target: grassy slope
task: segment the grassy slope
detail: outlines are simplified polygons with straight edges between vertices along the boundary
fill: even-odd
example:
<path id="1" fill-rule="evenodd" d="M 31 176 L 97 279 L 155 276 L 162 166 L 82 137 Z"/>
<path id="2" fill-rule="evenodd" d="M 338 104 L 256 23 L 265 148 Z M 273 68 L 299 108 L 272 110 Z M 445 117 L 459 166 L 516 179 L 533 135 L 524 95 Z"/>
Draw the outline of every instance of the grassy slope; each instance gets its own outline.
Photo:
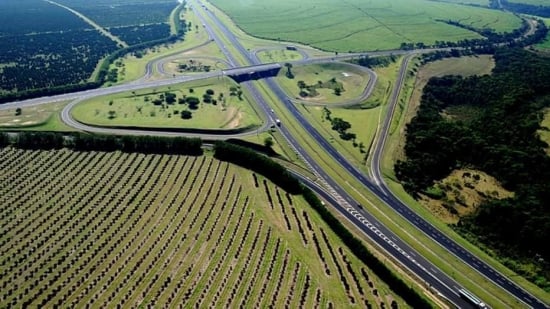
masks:
<path id="1" fill-rule="evenodd" d="M 254 36 L 300 42 L 324 49 L 344 52 L 398 48 L 401 42 L 424 42 L 430 44 L 438 40 L 457 40 L 479 37 L 475 33 L 435 21 L 438 19 L 448 19 L 457 20 L 478 28 L 491 27 L 498 31 L 509 31 L 520 26 L 520 20 L 510 14 L 482 8 L 421 0 L 397 0 L 385 1 L 379 0 L 366 2 L 358 0 L 351 0 L 335 5 L 335 0 L 303 1 L 297 7 L 294 1 L 286 0 L 269 2 L 254 0 L 245 2 L 214 0 L 213 2 L 229 14 L 240 27 Z"/>
<path id="2" fill-rule="evenodd" d="M 59 151 L 28 151 L 9 149 L 0 150 L 4 178 L 43 183 L 39 188 L 10 181 L 0 190 L 4 193 L 15 189 L 26 198 L 16 200 L 13 194 L 1 194 L 2 209 L 20 209 L 3 217 L 0 249 L 2 258 L 14 271 L 0 279 L 11 291 L 3 290 L 0 305 L 17 305 L 37 294 L 33 304 L 40 304 L 50 292 L 52 298 L 44 303 L 47 308 L 57 303 L 83 307 L 86 303 L 103 304 L 108 307 L 153 305 L 173 307 L 177 304 L 200 305 L 263 307 L 268 305 L 298 307 L 330 306 L 349 307 L 354 304 L 384 304 L 387 308 L 394 299 L 400 308 L 408 308 L 389 288 L 360 263 L 300 197 L 291 197 L 258 175 L 258 187 L 251 172 L 205 156 L 196 158 L 179 156 Z M 61 185 L 75 195 L 67 196 L 50 189 Z M 38 240 L 54 239 L 49 246 L 40 246 Z M 45 215 L 34 208 L 45 210 L 50 205 L 55 206 Z M 350 286 L 348 293 L 343 287 L 341 275 Z M 28 245 L 35 246 L 33 251 L 17 250 Z M 35 279 L 49 284 L 32 285 Z M 315 237 L 322 255 L 317 254 Z M 30 234 L 14 232 L 19 229 Z M 53 227 L 60 229 L 52 233 Z"/>
<path id="3" fill-rule="evenodd" d="M 132 93 L 123 93 L 102 97 L 93 98 L 78 105 L 72 111 L 75 118 L 85 123 L 103 126 L 107 125 L 176 128 L 225 129 L 233 129 L 260 125 L 261 121 L 256 114 L 245 94 L 242 101 L 235 96 L 230 96 L 229 88 L 238 86 L 229 79 L 220 80 L 211 79 L 202 81 L 197 81 L 176 86 L 136 91 L 136 96 Z M 174 115 L 174 111 L 188 110 L 187 105 L 174 104 L 166 107 L 156 106 L 150 102 L 144 102 L 146 96 L 151 100 L 158 98 L 158 94 L 170 91 L 176 94 L 179 99 L 184 95 L 197 97 L 202 100 L 203 95 L 208 88 L 215 91 L 213 98 L 218 99 L 218 94 L 223 93 L 226 101 L 225 105 L 220 101 L 217 105 L 201 103 L 198 110 L 192 112 L 194 118 L 187 120 L 181 119 L 178 113 Z M 113 119 L 109 119 L 109 111 L 114 111 L 117 116 Z M 192 88 L 194 93 L 189 93 Z"/>

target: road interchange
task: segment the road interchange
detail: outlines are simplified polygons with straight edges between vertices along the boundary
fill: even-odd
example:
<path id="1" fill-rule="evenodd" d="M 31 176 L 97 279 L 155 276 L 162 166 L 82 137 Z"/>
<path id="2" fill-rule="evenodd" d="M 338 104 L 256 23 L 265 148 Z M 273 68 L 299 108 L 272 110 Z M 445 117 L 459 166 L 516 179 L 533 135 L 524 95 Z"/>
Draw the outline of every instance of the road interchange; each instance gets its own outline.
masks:
<path id="1" fill-rule="evenodd" d="M 419 51 L 391 51 L 387 52 L 368 53 L 369 56 L 388 55 L 407 55 L 400 70 L 399 77 L 390 101 L 390 111 L 380 129 L 373 153 L 372 168 L 372 176 L 368 177 L 350 163 L 308 122 L 288 96 L 272 78 L 267 78 L 265 82 L 270 90 L 299 123 L 319 145 L 359 182 L 365 186 L 382 201 L 442 246 L 492 281 L 499 285 L 530 307 L 539 308 L 547 308 L 547 306 L 447 237 L 430 224 L 415 214 L 391 192 L 385 183 L 380 170 L 380 160 L 396 103 L 410 57 Z M 469 307 L 467 303 L 458 295 L 459 284 L 439 270 L 378 221 L 375 217 L 364 211 L 339 184 L 332 179 L 299 143 L 290 130 L 283 125 L 279 130 L 284 137 L 306 163 L 325 187 L 321 187 L 312 180 L 297 174 L 297 176 L 326 200 L 333 204 L 340 213 L 397 260 L 450 302 L 458 307 Z M 208 10 L 199 13 L 200 1 L 190 1 L 195 12 L 202 22 L 211 39 L 219 46 L 231 69 L 220 72 L 212 72 L 190 76 L 184 76 L 154 81 L 146 81 L 146 76 L 136 82 L 123 85 L 19 102 L 4 104 L 0 109 L 32 106 L 51 102 L 72 101 L 62 112 L 62 120 L 76 129 L 90 132 L 116 134 L 129 134 L 188 135 L 190 134 L 163 131 L 114 129 L 89 126 L 72 119 L 70 109 L 83 100 L 97 96 L 148 88 L 171 85 L 228 74 L 233 70 L 243 70 L 242 66 L 202 14 L 206 14 L 223 35 L 248 63 L 246 70 L 254 71 L 261 70 L 262 66 L 255 53 L 249 53 L 226 27 Z M 268 118 L 261 131 L 275 123 L 276 116 L 253 82 L 244 82 L 243 84 Z M 298 60 L 295 64 L 308 64 L 343 60 L 361 56 L 366 54 L 346 54 L 332 57 Z M 222 139 L 241 136 L 245 134 L 208 136 L 193 134 L 210 139 Z M 146 75 L 150 76 L 155 65 L 160 68 L 158 61 L 148 66 Z M 366 98 L 373 91 L 371 87 L 363 93 L 362 99 Z"/>

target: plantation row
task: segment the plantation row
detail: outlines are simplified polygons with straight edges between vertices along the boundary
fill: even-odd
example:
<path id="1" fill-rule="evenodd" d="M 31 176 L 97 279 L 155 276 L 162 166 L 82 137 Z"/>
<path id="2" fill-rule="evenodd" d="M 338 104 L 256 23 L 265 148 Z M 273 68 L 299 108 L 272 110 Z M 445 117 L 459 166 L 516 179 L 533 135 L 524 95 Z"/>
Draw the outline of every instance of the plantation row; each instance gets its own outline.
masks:
<path id="1" fill-rule="evenodd" d="M 7 185 L 0 187 L 0 307 L 152 307 L 346 307 L 352 305 L 363 307 L 401 307 L 405 305 L 361 262 L 349 250 L 301 197 L 290 195 L 262 177 L 230 164 L 205 156 L 195 157 L 114 152 L 77 152 L 66 149 L 45 151 L 41 150 L 22 150 L 9 147 L 0 150 L 0 182 Z"/>

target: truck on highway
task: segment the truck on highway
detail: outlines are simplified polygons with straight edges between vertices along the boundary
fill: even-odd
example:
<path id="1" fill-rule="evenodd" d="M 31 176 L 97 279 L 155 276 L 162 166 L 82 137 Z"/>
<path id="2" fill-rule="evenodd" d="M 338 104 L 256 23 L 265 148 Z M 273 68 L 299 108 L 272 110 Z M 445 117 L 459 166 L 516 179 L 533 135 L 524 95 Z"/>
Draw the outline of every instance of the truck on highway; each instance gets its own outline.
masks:
<path id="1" fill-rule="evenodd" d="M 275 121 L 277 126 L 281 127 L 279 126 L 281 126 L 281 122 L 280 119 L 276 119 Z"/>

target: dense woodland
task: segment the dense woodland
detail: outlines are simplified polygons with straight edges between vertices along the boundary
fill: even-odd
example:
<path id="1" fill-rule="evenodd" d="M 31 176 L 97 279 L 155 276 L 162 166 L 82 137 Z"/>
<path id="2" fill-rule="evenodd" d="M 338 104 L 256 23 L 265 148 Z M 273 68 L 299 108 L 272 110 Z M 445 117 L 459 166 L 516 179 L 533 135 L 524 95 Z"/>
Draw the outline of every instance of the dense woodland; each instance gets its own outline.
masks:
<path id="1" fill-rule="evenodd" d="M 420 108 L 417 115 L 407 127 L 406 160 L 397 162 L 395 172 L 407 191 L 415 195 L 426 191 L 434 182 L 448 176 L 452 170 L 468 167 L 481 170 L 497 178 L 505 188 L 514 192 L 515 197 L 504 199 L 487 199 L 473 215 L 461 219 L 456 228 L 466 235 L 470 235 L 505 256 L 520 261 L 529 261 L 538 266 L 538 274 L 527 273 L 508 259 L 508 264 L 546 289 L 550 287 L 550 247 L 546 245 L 550 232 L 550 158 L 545 152 L 546 144 L 538 138 L 537 131 L 543 118 L 542 109 L 550 105 L 550 60 L 521 49 L 500 49 L 495 54 L 496 65 L 492 75 L 467 77 L 449 76 L 431 79 L 424 89 Z M 448 107 L 464 106 L 470 112 L 449 116 Z"/>

